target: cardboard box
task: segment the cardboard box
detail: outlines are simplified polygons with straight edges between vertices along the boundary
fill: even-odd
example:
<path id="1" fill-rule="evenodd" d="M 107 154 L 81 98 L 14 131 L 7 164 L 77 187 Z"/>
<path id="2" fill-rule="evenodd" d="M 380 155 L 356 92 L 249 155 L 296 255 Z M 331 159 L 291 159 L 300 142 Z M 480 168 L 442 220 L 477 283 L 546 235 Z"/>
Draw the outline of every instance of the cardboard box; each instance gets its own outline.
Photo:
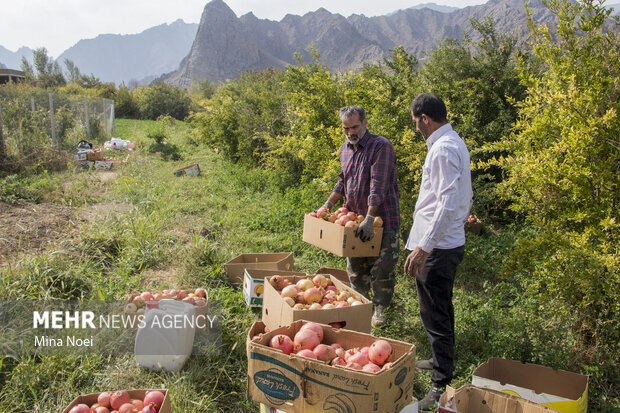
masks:
<path id="1" fill-rule="evenodd" d="M 438 413 L 547 413 L 552 413 L 557 411 L 547 407 L 513 395 L 490 389 L 483 388 L 472 385 L 466 385 L 456 390 L 448 385 L 439 402 Z"/>
<path id="2" fill-rule="evenodd" d="M 351 228 L 347 228 L 306 214 L 304 217 L 304 223 L 302 240 L 306 242 L 342 257 L 367 257 L 378 256 L 380 252 L 383 228 L 375 228 L 375 235 L 372 240 L 363 243 L 360 238 L 355 236 L 355 230 Z"/>
<path id="3" fill-rule="evenodd" d="M 198 316 L 207 317 L 209 312 L 208 307 L 209 307 L 208 292 L 207 290 L 206 301 L 207 305 L 200 307 L 194 305 L 195 315 Z M 199 322 L 200 326 L 196 325 L 196 331 L 202 331 L 206 330 L 206 325 L 209 325 L 207 320 L 205 326 L 204 319 Z M 131 294 L 125 303 L 125 307 L 129 303 L 133 302 L 133 299 L 139 295 L 138 293 L 133 293 L 135 294 Z M 158 301 L 149 301 L 146 305 L 155 308 L 158 306 Z M 138 314 L 130 313 L 126 312 L 124 307 L 123 311 L 127 316 L 134 317 Z M 185 289 L 189 292 L 195 291 L 195 289 Z M 138 323 L 134 323 L 134 328 L 137 328 Z"/>
<path id="4" fill-rule="evenodd" d="M 242 254 L 232 259 L 225 263 L 225 267 L 229 280 L 233 283 L 241 284 L 243 281 L 244 272 L 246 268 L 255 269 L 273 270 L 294 271 L 294 260 L 292 252 L 284 252 L 282 253 L 252 253 Z"/>
<path id="5" fill-rule="evenodd" d="M 97 398 L 100 393 L 91 393 L 93 394 L 81 395 L 74 399 L 71 403 L 62 413 L 68 413 L 75 406 L 82 403 L 86 404 L 90 407 L 97 402 Z M 170 398 L 167 390 L 163 389 L 152 389 L 160 391 L 165 394 L 164 400 L 160 409 L 158 413 L 172 413 Z M 128 390 L 131 399 L 138 399 L 143 400 L 146 394 L 149 390 Z"/>
<path id="6" fill-rule="evenodd" d="M 587 409 L 588 389 L 588 376 L 561 370 L 555 370 L 549 367 L 498 358 L 492 358 L 480 365 L 473 374 L 472 383 L 477 386 L 489 388 L 518 396 L 549 407 L 563 413 L 586 413 Z"/>
<path id="7" fill-rule="evenodd" d="M 87 160 L 90 161 L 102 161 L 103 159 L 103 152 L 100 150 L 93 150 L 95 151 L 91 151 L 87 152 Z"/>
<path id="8" fill-rule="evenodd" d="M 347 285 L 350 285 L 350 280 L 348 274 L 349 273 L 345 270 L 334 268 L 326 267 L 322 267 L 315 272 L 315 274 L 328 274 L 333 276 L 339 280 L 343 283 Z"/>
<path id="9" fill-rule="evenodd" d="M 415 355 L 415 346 L 404 342 L 388 339 L 394 351 L 392 368 L 375 374 L 349 369 L 339 366 L 331 366 L 320 361 L 300 357 L 293 354 L 287 355 L 268 346 L 269 341 L 275 334 L 286 334 L 293 337 L 305 322 L 300 320 L 291 325 L 262 334 L 265 328 L 264 322 L 256 322 L 249 331 L 247 342 L 248 368 L 248 397 L 256 402 L 265 404 L 286 412 L 306 413 L 325 412 L 398 412 L 411 402 L 413 390 Z M 343 329 L 336 329 L 323 325 L 324 335 L 323 343 L 327 344 L 338 343 L 346 349 L 371 345 L 378 337 Z"/>
<path id="10" fill-rule="evenodd" d="M 365 333 L 370 333 L 371 329 L 371 321 L 373 310 L 373 303 L 348 286 L 344 284 L 334 277 L 329 276 L 333 283 L 339 291 L 348 291 L 358 297 L 365 304 L 332 309 L 302 310 L 295 309 L 285 302 L 280 293 L 267 282 L 264 286 L 263 308 L 262 313 L 262 320 L 270 330 L 289 325 L 298 320 L 306 320 L 328 325 L 335 322 L 342 323 L 343 327 L 347 329 Z M 295 284 L 300 280 L 308 276 L 285 277 L 291 284 Z"/>
<path id="11" fill-rule="evenodd" d="M 307 274 L 300 272 L 273 270 L 266 270 L 246 268 L 244 272 L 243 296 L 247 306 L 254 307 L 262 307 L 263 299 L 265 278 L 275 275 L 288 276 L 306 276 Z"/>
<path id="12" fill-rule="evenodd" d="M 113 161 L 112 161 L 99 160 L 94 162 L 94 167 L 99 170 L 107 170 L 111 169 L 113 165 Z"/>

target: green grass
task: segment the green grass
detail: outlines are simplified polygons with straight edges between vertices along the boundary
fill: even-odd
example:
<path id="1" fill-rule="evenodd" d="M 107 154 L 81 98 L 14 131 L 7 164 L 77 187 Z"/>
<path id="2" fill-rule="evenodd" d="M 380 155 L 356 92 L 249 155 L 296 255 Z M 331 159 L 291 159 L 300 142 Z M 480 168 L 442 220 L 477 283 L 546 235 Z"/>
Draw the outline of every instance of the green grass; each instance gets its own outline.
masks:
<path id="1" fill-rule="evenodd" d="M 220 353 L 192 356 L 180 373 L 155 373 L 138 368 L 132 356 L 42 356 L 4 357 L 0 366 L 0 412 L 59 412 L 79 394 L 126 388 L 169 388 L 174 412 L 257 412 L 258 406 L 246 398 L 246 370 L 245 335 L 253 322 L 260 319 L 260 312 L 246 308 L 239 287 L 229 285 L 222 264 L 240 253 L 294 251 L 296 270 L 312 272 L 323 266 L 345 268 L 345 260 L 301 242 L 303 213 L 322 204 L 326 195 L 304 186 L 282 190 L 270 172 L 249 170 L 226 161 L 216 154 L 193 145 L 192 131 L 186 124 L 121 120 L 117 121 L 117 136 L 136 142 L 139 149 L 118 172 L 117 180 L 101 183 L 96 172 L 75 170 L 14 181 L 16 190 L 7 192 L 16 200 L 42 201 L 41 191 L 53 194 L 52 201 L 80 207 L 99 204 L 115 206 L 118 210 L 84 226 L 70 251 L 49 250 L 44 253 L 23 258 L 15 265 L 1 269 L 0 299 L 51 298 L 123 300 L 131 292 L 145 288 L 202 286 L 208 289 L 210 298 L 222 304 L 222 348 Z M 491 356 L 541 363 L 552 367 L 576 370 L 571 355 L 573 340 L 560 320 L 554 319 L 536 297 L 523 291 L 519 280 L 503 280 L 499 271 L 516 238 L 515 230 L 487 231 L 482 237 L 469 234 L 465 260 L 459 269 L 454 297 L 457 322 L 457 359 L 455 387 L 470 382 L 473 369 Z M 415 343 L 418 359 L 430 356 L 430 347 L 418 315 L 415 285 L 402 271 L 406 255 L 403 249 L 397 271 L 398 283 L 386 326 L 374 330 L 374 334 Z M 147 152 L 149 132 L 162 127 L 171 142 L 183 148 L 181 161 L 166 161 Z M 620 406 L 617 396 L 604 400 L 604 394 L 615 394 L 602 387 L 591 388 L 590 411 L 612 411 Z M 174 170 L 198 162 L 203 173 L 197 177 L 174 177 Z M 414 391 L 421 398 L 431 381 L 428 372 L 416 374 Z M 589 366 L 590 371 L 605 371 L 605 366 Z M 168 276 L 153 277 L 154 272 Z M 594 383 L 610 383 L 602 379 Z"/>

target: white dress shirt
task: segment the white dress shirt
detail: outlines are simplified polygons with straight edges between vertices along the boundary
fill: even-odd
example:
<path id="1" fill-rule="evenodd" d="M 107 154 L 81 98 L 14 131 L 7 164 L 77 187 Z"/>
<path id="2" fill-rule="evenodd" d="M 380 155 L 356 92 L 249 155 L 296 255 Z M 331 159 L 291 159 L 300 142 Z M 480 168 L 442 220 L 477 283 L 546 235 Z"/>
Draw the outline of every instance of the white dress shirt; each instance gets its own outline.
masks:
<path id="1" fill-rule="evenodd" d="M 446 249 L 456 248 L 465 244 L 465 233 L 464 226 L 470 211 L 473 199 L 473 193 L 471 183 L 470 158 L 468 150 L 464 142 L 453 129 L 450 124 L 445 124 L 431 134 L 427 141 L 428 150 L 423 169 L 423 176 L 418 199 L 415 207 L 413 224 L 406 245 L 406 249 L 413 250 L 419 246 L 423 251 L 430 253 L 433 248 Z"/>

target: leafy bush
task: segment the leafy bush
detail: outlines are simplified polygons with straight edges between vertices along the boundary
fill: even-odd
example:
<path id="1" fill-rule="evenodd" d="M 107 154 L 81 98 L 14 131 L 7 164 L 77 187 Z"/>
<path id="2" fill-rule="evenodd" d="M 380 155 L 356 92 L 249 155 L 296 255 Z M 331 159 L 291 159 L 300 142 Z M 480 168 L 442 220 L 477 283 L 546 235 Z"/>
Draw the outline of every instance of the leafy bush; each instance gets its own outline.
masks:
<path id="1" fill-rule="evenodd" d="M 185 91 L 165 83 L 156 83 L 148 87 L 144 87 L 140 88 L 135 91 L 135 97 L 137 101 L 141 118 L 154 120 L 162 116 L 170 116 L 181 121 L 189 115 L 191 100 Z"/>

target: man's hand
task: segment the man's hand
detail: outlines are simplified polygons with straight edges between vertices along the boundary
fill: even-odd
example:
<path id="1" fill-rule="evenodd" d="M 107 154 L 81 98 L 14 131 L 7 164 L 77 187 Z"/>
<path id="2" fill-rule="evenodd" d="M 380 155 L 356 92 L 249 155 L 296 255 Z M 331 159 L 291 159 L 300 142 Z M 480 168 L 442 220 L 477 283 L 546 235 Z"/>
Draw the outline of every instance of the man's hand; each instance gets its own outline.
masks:
<path id="1" fill-rule="evenodd" d="M 405 265 L 405 273 L 415 278 L 416 276 L 420 274 L 425 263 L 430 253 L 424 252 L 419 246 L 415 250 L 410 253 L 406 260 Z"/>
<path id="2" fill-rule="evenodd" d="M 366 217 L 363 222 L 359 226 L 355 235 L 358 236 L 364 242 L 371 240 L 374 236 L 374 223 L 375 217 L 370 215 L 366 215 Z"/>

